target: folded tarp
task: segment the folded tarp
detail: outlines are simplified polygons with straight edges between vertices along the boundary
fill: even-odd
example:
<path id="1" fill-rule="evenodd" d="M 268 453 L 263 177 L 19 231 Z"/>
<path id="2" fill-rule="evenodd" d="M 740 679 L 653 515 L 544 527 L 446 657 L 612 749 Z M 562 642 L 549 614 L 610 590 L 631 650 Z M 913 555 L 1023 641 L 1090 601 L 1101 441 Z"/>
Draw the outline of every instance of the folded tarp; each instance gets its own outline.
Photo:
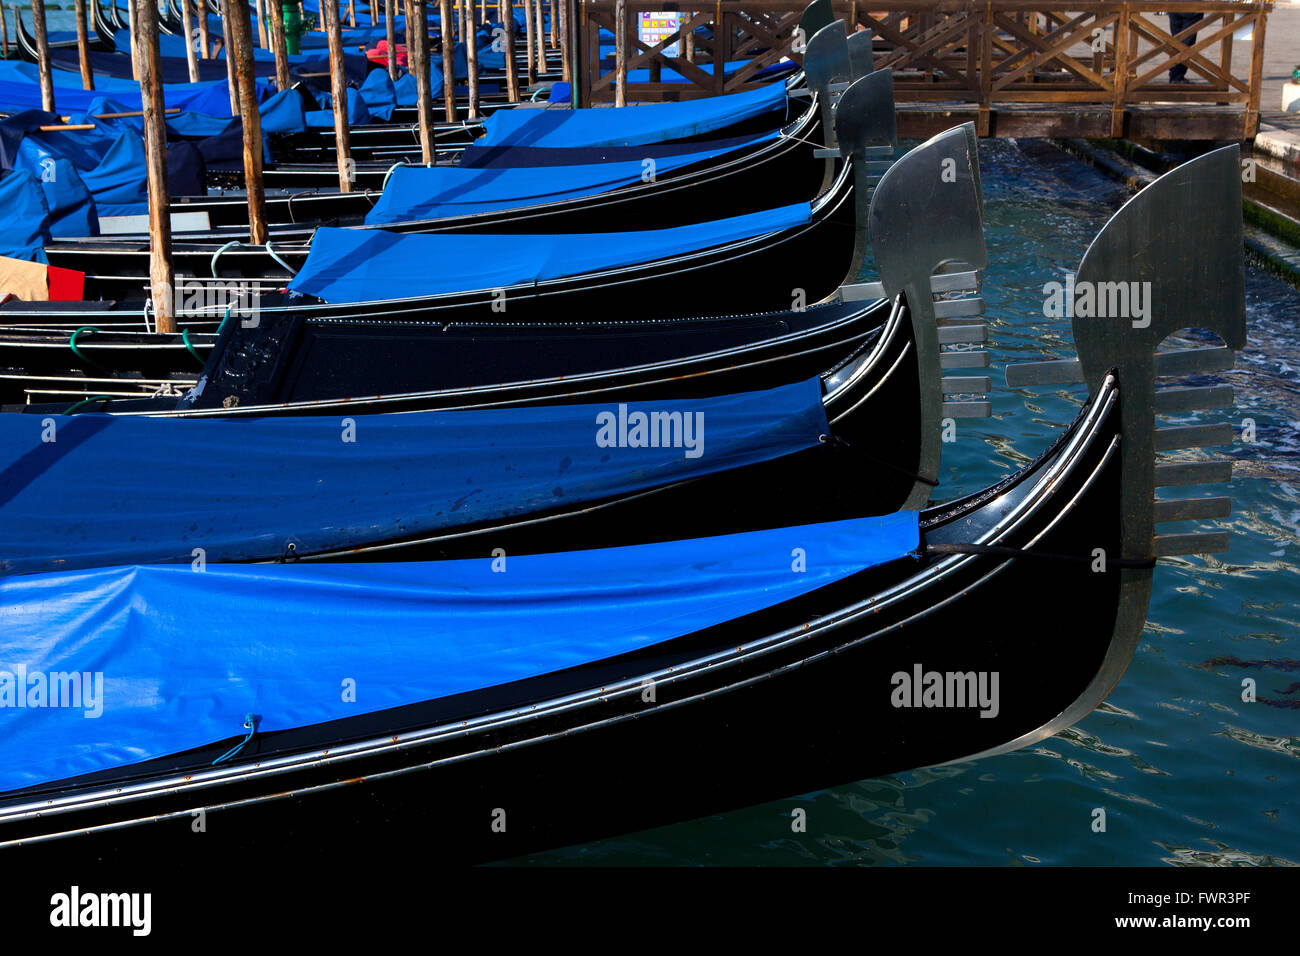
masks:
<path id="1" fill-rule="evenodd" d="M 604 192 L 641 181 L 649 169 L 659 175 L 778 137 L 775 131 L 740 146 L 708 149 L 655 160 L 651 167 L 643 161 L 600 163 L 576 166 L 482 169 L 440 166 L 429 167 L 405 166 L 396 168 L 376 204 L 366 216 L 366 224 L 374 225 L 449 217 L 489 211 L 524 207 Z"/>
<path id="2" fill-rule="evenodd" d="M 282 731 L 469 692 L 610 658 L 753 614 L 907 554 L 919 541 L 916 512 L 602 550 L 507 557 L 504 571 L 491 559 L 389 564 L 209 566 L 202 572 L 183 567 L 124 567 L 0 579 L 0 792 L 139 762 L 245 736 L 245 714 L 256 714 L 258 733 Z M 806 553 L 806 569 L 791 573 L 791 553 Z M 357 691 L 353 698 L 343 692 L 345 680 Z"/>
<path id="3" fill-rule="evenodd" d="M 326 227 L 316 230 L 307 260 L 288 288 L 335 304 L 494 289 L 643 263 L 793 228 L 809 222 L 812 213 L 806 202 L 731 218 L 665 229 L 615 233 L 528 235 L 424 235 Z"/>
<path id="4" fill-rule="evenodd" d="M 364 100 L 358 90 L 348 88 L 346 92 L 347 106 L 347 122 L 350 127 L 370 123 L 371 115 Z M 324 94 L 319 98 L 324 100 L 322 109 L 305 112 L 305 123 L 310 128 L 326 128 L 333 129 L 336 124 L 332 107 L 332 97 Z"/>
<path id="5" fill-rule="evenodd" d="M 418 535 L 597 500 L 771 459 L 815 446 L 828 429 L 818 379 L 765 391 L 691 400 L 419 413 L 331 418 L 274 418 L 240 421 L 157 419 L 84 414 L 52 420 L 33 415 L 0 415 L 0 574 L 123 564 L 190 562 L 199 547 L 210 562 L 280 558 L 293 540 L 300 554 Z M 185 482 L 158 482 L 158 475 L 185 474 Z"/>
<path id="6" fill-rule="evenodd" d="M 481 146 L 575 147 L 580 146 L 632 146 L 697 136 L 784 109 L 787 101 L 784 85 L 775 83 L 742 93 L 674 103 L 648 104 L 622 108 L 550 109 L 517 109 L 496 111 L 484 121 L 485 136 L 476 142 Z"/>
<path id="7" fill-rule="evenodd" d="M 0 121 L 0 141 L 5 149 L 0 164 L 28 171 L 39 180 L 48 204 L 48 230 L 52 236 L 96 236 L 99 215 L 131 215 L 147 211 L 147 185 L 143 136 L 131 119 L 99 120 L 73 113 L 71 123 L 94 122 L 95 129 L 40 132 L 41 124 L 60 124 L 59 116 L 33 109 Z M 202 193 L 203 161 L 188 143 L 170 143 L 167 149 L 169 185 L 174 195 Z M 121 105 L 99 96 L 91 106 L 98 112 L 116 112 Z"/>
<path id="8" fill-rule="evenodd" d="M 85 111 L 97 96 L 108 95 L 135 110 L 141 110 L 140 87 L 138 82 L 107 77 L 96 77 L 96 90 L 86 91 L 73 75 L 60 72 L 54 75 L 56 107 L 62 112 Z M 0 110 L 8 112 L 41 108 L 39 78 L 36 65 L 12 61 L 0 61 Z M 214 115 L 231 115 L 227 82 L 222 81 L 164 85 L 163 89 L 166 108 L 176 108 Z M 265 80 L 255 80 L 259 101 L 270 92 Z M 58 82 L 65 77 L 70 79 L 66 86 Z"/>

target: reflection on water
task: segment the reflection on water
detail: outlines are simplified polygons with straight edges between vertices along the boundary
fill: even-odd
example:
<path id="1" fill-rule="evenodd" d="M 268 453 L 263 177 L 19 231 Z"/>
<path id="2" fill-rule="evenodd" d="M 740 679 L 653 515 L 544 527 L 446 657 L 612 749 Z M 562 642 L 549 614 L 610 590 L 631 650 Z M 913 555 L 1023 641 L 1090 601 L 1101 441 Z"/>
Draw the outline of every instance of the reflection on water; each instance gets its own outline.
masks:
<path id="1" fill-rule="evenodd" d="M 1233 531 L 1232 549 L 1222 556 L 1178 558 L 1158 568 L 1147 630 L 1131 667 L 1108 702 L 1074 728 L 1029 749 L 980 762 L 894 775 L 688 823 L 525 858 L 550 864 L 927 865 L 1292 865 L 1300 856 L 1300 800 L 1296 799 L 1300 688 L 1293 668 L 1300 656 L 1300 559 L 1300 377 L 1300 293 L 1272 276 L 1247 268 L 1249 342 L 1233 371 L 1205 381 L 1228 381 L 1236 388 L 1235 424 L 1254 419 L 1257 442 L 1235 445 L 1234 515 L 1218 525 Z M 990 263 L 984 288 L 994 369 L 1016 360 L 1074 355 L 1068 322 L 1043 318 L 1043 284 L 1076 269 L 1087 244 L 1126 195 L 1115 183 L 1047 144 L 982 141 L 981 148 Z M 993 419 L 959 421 L 959 441 L 944 448 L 943 498 L 982 488 L 1038 454 L 1074 415 L 1082 397 L 1069 389 L 1009 390 L 994 375 Z M 1242 701 L 1243 677 L 1254 677 L 1262 703 Z M 807 811 L 807 833 L 791 832 L 792 811 Z M 1106 810 L 1106 832 L 1092 830 L 1096 808 Z"/>

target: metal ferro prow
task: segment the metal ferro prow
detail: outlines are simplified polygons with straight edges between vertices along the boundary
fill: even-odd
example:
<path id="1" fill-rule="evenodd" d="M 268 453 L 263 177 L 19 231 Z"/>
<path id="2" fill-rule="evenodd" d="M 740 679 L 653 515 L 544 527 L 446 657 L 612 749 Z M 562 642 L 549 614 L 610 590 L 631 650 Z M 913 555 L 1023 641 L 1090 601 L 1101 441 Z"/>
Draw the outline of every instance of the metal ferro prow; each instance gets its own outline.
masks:
<path id="1" fill-rule="evenodd" d="M 1198 157 L 1161 176 L 1126 203 L 1105 226 L 1087 250 L 1067 296 L 1079 359 L 1008 366 L 1007 382 L 1011 387 L 1084 382 L 1093 393 L 1110 370 L 1116 370 L 1122 400 L 1123 558 L 1132 560 L 1227 550 L 1227 533 L 1155 535 L 1156 522 L 1221 518 L 1230 514 L 1230 499 L 1222 497 L 1157 502 L 1157 487 L 1228 481 L 1231 476 L 1231 462 L 1156 463 L 1155 452 L 1232 443 L 1232 427 L 1226 424 L 1156 428 L 1155 415 L 1232 406 L 1232 388 L 1228 385 L 1156 388 L 1156 378 L 1229 370 L 1246 338 L 1239 146 L 1231 145 Z M 1207 329 L 1224 341 L 1224 347 L 1156 351 L 1168 335 L 1187 328 Z"/>
<path id="2" fill-rule="evenodd" d="M 918 374 L 921 439 L 916 481 L 904 509 L 924 508 L 937 481 L 942 443 L 941 425 L 946 418 L 989 416 L 992 407 L 984 399 L 992 384 L 985 374 L 942 375 L 945 370 L 987 369 L 990 356 L 980 346 L 986 339 L 979 271 L 988 265 L 983 232 L 983 206 L 973 125 L 965 124 L 940 134 L 915 148 L 885 171 L 871 198 L 869 216 L 870 240 L 881 281 L 846 285 L 838 293 L 843 301 L 903 295 L 909 309 Z M 944 401 L 949 396 L 968 396 L 960 401 Z"/>

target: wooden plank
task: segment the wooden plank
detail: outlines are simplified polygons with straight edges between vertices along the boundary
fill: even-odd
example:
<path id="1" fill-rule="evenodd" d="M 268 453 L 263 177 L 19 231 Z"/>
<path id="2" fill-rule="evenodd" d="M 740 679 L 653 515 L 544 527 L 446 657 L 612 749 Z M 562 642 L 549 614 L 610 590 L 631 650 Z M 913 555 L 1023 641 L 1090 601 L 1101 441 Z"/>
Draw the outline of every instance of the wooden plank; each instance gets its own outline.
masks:
<path id="1" fill-rule="evenodd" d="M 150 291 L 157 332 L 175 333 L 173 278 L 171 258 L 171 228 L 169 211 L 170 201 L 167 176 L 166 138 L 158 32 L 158 9 L 152 1 L 137 4 L 132 16 L 140 71 L 139 79 L 144 117 L 150 244 Z"/>

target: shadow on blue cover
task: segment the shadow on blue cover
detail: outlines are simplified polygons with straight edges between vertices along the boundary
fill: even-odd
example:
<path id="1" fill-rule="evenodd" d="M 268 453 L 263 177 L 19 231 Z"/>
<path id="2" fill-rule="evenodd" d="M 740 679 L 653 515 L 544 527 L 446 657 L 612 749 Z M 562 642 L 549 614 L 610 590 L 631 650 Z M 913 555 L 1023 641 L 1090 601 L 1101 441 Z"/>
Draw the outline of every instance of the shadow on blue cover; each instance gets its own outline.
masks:
<path id="1" fill-rule="evenodd" d="M 916 512 L 594 551 L 430 563 L 310 565 L 126 567 L 0 579 L 0 790 L 8 790 L 159 757 L 243 736 L 245 714 L 256 714 L 258 732 L 282 731 L 482 689 L 624 654 L 763 610 L 877 565 L 903 557 L 919 543 Z M 806 553 L 806 570 L 795 571 L 792 553 Z M 54 694 L 32 695 L 58 674 Z"/>
<path id="2" fill-rule="evenodd" d="M 372 225 L 457 216 L 494 210 L 525 207 L 564 199 L 594 195 L 641 181 L 648 168 L 643 161 L 598 163 L 579 166 L 478 168 L 402 166 L 395 169 L 384 191 L 364 221 Z M 778 137 L 775 131 L 742 144 L 657 159 L 651 168 L 659 175 Z"/>
<path id="3" fill-rule="evenodd" d="M 648 262 L 805 225 L 812 217 L 809 203 L 800 203 L 721 220 L 657 230 L 565 235 L 442 235 L 398 234 L 380 230 L 321 227 L 315 232 L 307 260 L 288 288 L 337 304 L 496 289 Z"/>
<path id="4" fill-rule="evenodd" d="M 603 428 L 605 415 L 620 413 L 618 404 L 557 406 L 327 418 L 307 417 L 236 421 L 133 418 L 86 414 L 57 418 L 53 442 L 41 415 L 0 415 L 0 574 L 95 566 L 192 561 L 194 548 L 203 548 L 209 562 L 281 558 L 291 539 L 303 554 L 417 535 L 587 502 L 763 461 L 815 446 L 828 429 L 818 378 L 781 388 L 701 399 L 636 403 L 625 408 L 623 436 Z M 187 480 L 158 485 L 158 474 L 184 474 Z M 637 444 L 642 436 L 664 435 L 657 447 Z"/>

